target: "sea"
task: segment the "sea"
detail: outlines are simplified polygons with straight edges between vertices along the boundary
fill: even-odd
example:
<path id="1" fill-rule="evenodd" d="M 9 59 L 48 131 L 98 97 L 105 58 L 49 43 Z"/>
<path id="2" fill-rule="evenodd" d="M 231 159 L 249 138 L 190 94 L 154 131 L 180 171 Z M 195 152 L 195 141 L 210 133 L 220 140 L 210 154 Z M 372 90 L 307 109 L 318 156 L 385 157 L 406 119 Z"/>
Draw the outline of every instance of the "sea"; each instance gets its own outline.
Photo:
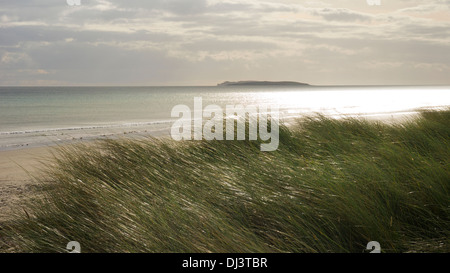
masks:
<path id="1" fill-rule="evenodd" d="M 128 136 L 168 136 L 172 123 L 179 118 L 171 116 L 172 109 L 178 105 L 186 105 L 194 112 L 202 109 L 194 109 L 194 98 L 202 98 L 203 107 L 210 105 L 218 105 L 224 109 L 228 105 L 278 106 L 281 119 L 288 121 L 298 117 L 320 114 L 337 118 L 356 116 L 371 118 L 388 118 L 412 115 L 423 109 L 448 109 L 450 105 L 450 86 L 252 86 L 146 87 L 108 87 L 0 87 L 0 151 L 61 144 L 77 141 Z"/>

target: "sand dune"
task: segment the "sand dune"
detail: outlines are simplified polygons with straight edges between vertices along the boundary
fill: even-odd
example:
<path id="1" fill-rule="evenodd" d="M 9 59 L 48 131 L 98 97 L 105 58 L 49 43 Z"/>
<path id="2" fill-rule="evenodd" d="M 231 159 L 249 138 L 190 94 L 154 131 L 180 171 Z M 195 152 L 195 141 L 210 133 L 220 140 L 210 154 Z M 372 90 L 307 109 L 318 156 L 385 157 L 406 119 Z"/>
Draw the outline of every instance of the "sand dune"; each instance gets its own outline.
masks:
<path id="1" fill-rule="evenodd" d="M 8 151 L 0 151 L 0 221 L 6 220 L 10 217 L 12 212 L 21 210 L 20 203 L 25 199 L 33 195 L 33 188 L 35 184 L 32 179 L 31 174 L 38 172 L 42 166 L 42 162 L 45 162 L 52 158 L 51 155 L 51 147 L 40 147 L 38 148 L 31 148 Z"/>

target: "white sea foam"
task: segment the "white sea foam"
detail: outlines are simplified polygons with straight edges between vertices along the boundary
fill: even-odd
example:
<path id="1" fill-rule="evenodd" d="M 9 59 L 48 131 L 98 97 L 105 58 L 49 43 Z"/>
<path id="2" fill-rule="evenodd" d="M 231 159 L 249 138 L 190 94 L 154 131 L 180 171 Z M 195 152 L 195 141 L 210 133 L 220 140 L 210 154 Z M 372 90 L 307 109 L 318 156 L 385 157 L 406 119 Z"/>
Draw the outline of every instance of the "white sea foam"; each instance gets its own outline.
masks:
<path id="1" fill-rule="evenodd" d="M 110 125 L 85 126 L 81 127 L 54 128 L 30 130 L 17 131 L 5 132 L 0 132 L 0 135 L 10 135 L 27 134 L 46 133 L 50 132 L 71 131 L 75 131 L 95 129 L 104 129 L 121 128 L 125 128 L 141 126 L 148 126 L 162 124 L 170 124 L 174 120 L 161 120 L 163 121 L 142 122 L 126 123 L 122 124 Z"/>

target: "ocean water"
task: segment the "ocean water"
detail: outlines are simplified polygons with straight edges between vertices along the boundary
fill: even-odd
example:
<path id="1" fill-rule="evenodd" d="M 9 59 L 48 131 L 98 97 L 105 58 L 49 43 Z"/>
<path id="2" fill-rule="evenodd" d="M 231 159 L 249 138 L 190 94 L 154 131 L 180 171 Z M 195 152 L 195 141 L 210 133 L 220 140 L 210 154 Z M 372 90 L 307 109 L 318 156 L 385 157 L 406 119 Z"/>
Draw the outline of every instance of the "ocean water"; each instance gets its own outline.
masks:
<path id="1" fill-rule="evenodd" d="M 127 134 L 138 135 L 168 135 L 171 125 L 176 118 L 171 118 L 171 109 L 178 104 L 188 105 L 193 111 L 194 97 L 201 97 L 204 105 L 217 104 L 225 109 L 225 105 L 279 105 L 281 117 L 287 119 L 303 115 L 318 113 L 337 117 L 352 115 L 375 116 L 385 115 L 389 116 L 413 113 L 419 109 L 450 107 L 450 86 L 394 87 L 320 87 L 244 86 L 231 86 L 227 87 L 0 87 L 0 150 L 7 150 L 61 143 L 79 140 L 114 137 Z"/>

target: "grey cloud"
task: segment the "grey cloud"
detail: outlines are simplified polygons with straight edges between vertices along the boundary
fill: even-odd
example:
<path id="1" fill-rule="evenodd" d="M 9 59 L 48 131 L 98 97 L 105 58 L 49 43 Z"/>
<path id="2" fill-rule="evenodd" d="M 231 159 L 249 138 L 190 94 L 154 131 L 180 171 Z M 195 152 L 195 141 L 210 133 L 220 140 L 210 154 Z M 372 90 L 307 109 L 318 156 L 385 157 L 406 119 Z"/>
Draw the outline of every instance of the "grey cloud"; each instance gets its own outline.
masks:
<path id="1" fill-rule="evenodd" d="M 112 46 L 95 46 L 80 44 L 70 44 L 63 46 L 59 45 L 45 46 L 40 47 L 30 50 L 29 55 L 37 65 L 36 68 L 48 71 L 53 71 L 54 73 L 50 75 L 46 75 L 47 78 L 68 82 L 83 84 L 107 83 L 116 84 L 125 84 L 131 82 L 149 83 L 158 81 L 162 82 L 172 80 L 171 76 L 174 67 L 180 66 L 184 61 L 171 58 L 162 51 L 156 50 L 126 50 Z"/>
<path id="2" fill-rule="evenodd" d="M 435 26 L 431 25 L 429 26 L 421 25 L 406 25 L 402 27 L 403 32 L 406 36 L 411 37 L 426 39 L 426 38 L 435 39 L 441 39 L 450 38 L 450 24 L 446 25 Z"/>
<path id="3" fill-rule="evenodd" d="M 149 1 L 143 0 L 129 0 L 127 1 L 115 0 L 110 1 L 120 7 L 130 8 L 134 8 L 152 10 L 163 10 L 171 12 L 177 14 L 194 14 L 201 13 L 206 10 L 207 4 L 207 0 L 153 0 Z"/>
<path id="4" fill-rule="evenodd" d="M 202 0 L 138 0 L 120 1 L 82 0 L 82 7 L 68 7 L 64 0 L 42 0 L 0 1 L 0 84 L 29 81 L 74 84 L 163 84 L 203 82 L 211 84 L 227 79 L 297 80 L 320 84 L 347 83 L 384 83 L 388 84 L 430 82 L 443 83 L 448 81 L 450 62 L 450 23 L 436 20 L 416 18 L 394 11 L 383 14 L 363 13 L 351 8 L 337 8 L 328 0 L 328 8 L 303 8 L 299 5 L 276 1 L 221 1 L 213 3 Z M 409 6 L 421 4 L 419 1 L 411 1 Z M 433 1 L 442 4 L 449 1 Z M 234 55 L 227 59 L 227 54 Z"/>
<path id="5" fill-rule="evenodd" d="M 231 41 L 211 39 L 204 39 L 200 41 L 190 42 L 183 44 L 183 50 L 191 50 L 195 51 L 202 50 L 214 52 L 219 51 L 244 50 L 262 50 L 275 49 L 279 47 L 274 43 L 253 41 Z"/>
<path id="6" fill-rule="evenodd" d="M 33 42 L 64 43 L 66 39 L 72 39 L 79 43 L 114 42 L 121 43 L 130 43 L 138 41 L 146 41 L 159 43 L 172 42 L 177 42 L 177 37 L 164 33 L 141 30 L 133 32 L 115 32 L 109 31 L 87 30 L 81 31 L 76 28 L 67 28 L 58 26 L 52 27 L 28 26 L 13 26 L 15 27 L 0 28 L 0 47 L 11 47 Z"/>
<path id="7" fill-rule="evenodd" d="M 333 21 L 351 21 L 349 22 L 358 21 L 370 21 L 373 17 L 366 14 L 360 13 L 346 9 L 338 8 L 340 9 L 323 8 L 325 9 L 314 10 L 313 14 L 320 16 L 326 20 Z"/>
<path id="8" fill-rule="evenodd" d="M 0 3 L 0 13 L 12 17 L 17 18 L 17 21 L 43 21 L 47 22 L 51 21 L 55 21 L 59 18 L 60 12 L 68 8 L 68 6 L 65 0 L 21 0 L 16 1 L 2 0 Z"/>

